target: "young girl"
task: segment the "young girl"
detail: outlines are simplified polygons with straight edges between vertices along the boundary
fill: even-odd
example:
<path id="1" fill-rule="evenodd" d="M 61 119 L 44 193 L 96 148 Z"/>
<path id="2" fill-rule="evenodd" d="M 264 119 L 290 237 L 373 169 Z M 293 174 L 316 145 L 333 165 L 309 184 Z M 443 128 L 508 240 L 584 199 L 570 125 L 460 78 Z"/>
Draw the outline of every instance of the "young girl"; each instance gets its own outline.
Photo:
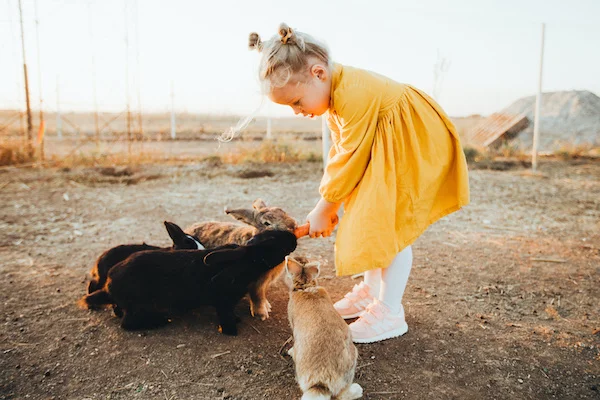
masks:
<path id="1" fill-rule="evenodd" d="M 355 342 L 369 343 L 400 336 L 407 332 L 402 300 L 412 264 L 411 244 L 435 221 L 467 204 L 469 199 L 467 166 L 457 133 L 447 115 L 429 96 L 415 88 L 368 71 L 333 63 L 325 46 L 306 34 L 282 24 L 277 35 L 263 43 L 257 33 L 250 34 L 250 48 L 263 52 L 258 73 L 264 90 L 272 101 L 292 107 L 295 113 L 311 117 L 326 114 L 333 142 L 320 186 L 321 199 L 307 217 L 311 237 L 330 236 L 337 222 L 337 211 L 343 202 L 344 209 L 335 244 L 335 263 L 337 275 L 350 275 L 364 272 L 365 279 L 334 306 L 345 319 L 360 317 L 349 326 Z"/>

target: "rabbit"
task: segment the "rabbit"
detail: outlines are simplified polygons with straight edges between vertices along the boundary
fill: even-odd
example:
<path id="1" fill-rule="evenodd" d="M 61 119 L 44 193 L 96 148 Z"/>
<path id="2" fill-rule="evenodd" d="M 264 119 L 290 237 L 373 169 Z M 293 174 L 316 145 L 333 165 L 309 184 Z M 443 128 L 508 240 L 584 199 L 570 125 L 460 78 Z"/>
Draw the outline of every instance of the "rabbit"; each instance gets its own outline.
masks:
<path id="1" fill-rule="evenodd" d="M 225 209 L 225 213 L 247 225 L 242 225 L 234 223 L 210 221 L 198 223 L 184 230 L 188 233 L 196 237 L 208 248 L 220 246 L 230 243 L 243 244 L 257 233 L 269 230 L 279 230 L 293 232 L 298 226 L 297 221 L 283 210 L 277 207 L 268 207 L 262 199 L 256 199 L 252 205 L 252 209 Z M 283 270 L 283 263 L 263 274 L 257 281 L 251 283 L 248 289 L 250 301 L 251 315 L 259 317 L 263 320 L 267 319 L 271 310 L 271 305 L 267 299 L 266 294 L 268 288 L 281 274 Z"/>
<path id="2" fill-rule="evenodd" d="M 149 250 L 165 250 L 170 248 L 177 249 L 204 249 L 204 247 L 198 239 L 189 234 L 185 234 L 179 226 L 171 222 L 164 221 L 164 225 L 173 242 L 172 247 L 167 247 L 163 248 L 156 246 L 149 245 L 145 243 L 139 244 L 128 244 L 116 246 L 106 251 L 100 255 L 90 273 L 92 278 L 88 285 L 87 292 L 91 293 L 104 287 L 109 271 L 114 265 L 130 256 L 130 255 L 140 251 Z"/>
<path id="3" fill-rule="evenodd" d="M 234 307 L 246 293 L 248 285 L 266 271 L 282 263 L 285 257 L 296 249 L 297 242 L 296 235 L 286 231 L 267 231 L 255 235 L 246 245 L 240 246 L 233 244 L 210 250 L 155 250 L 138 252 L 117 264 L 109 271 L 108 279 L 104 287 L 84 297 L 81 302 L 95 306 L 112 304 L 122 317 L 121 328 L 129 330 L 155 328 L 167 324 L 169 315 L 186 312 L 203 305 L 213 305 L 216 309 L 219 321 L 219 329 L 223 334 L 236 335 L 237 331 Z"/>
<path id="4" fill-rule="evenodd" d="M 330 297 L 325 289 L 317 284 L 316 279 L 319 275 L 320 263 L 308 262 L 305 258 L 288 256 L 285 261 L 286 281 L 289 288 L 288 317 L 293 333 L 294 345 L 288 352 L 294 361 L 297 381 L 303 393 L 302 399 L 331 399 L 348 400 L 361 398 L 363 393 L 362 387 L 357 383 L 353 383 L 358 354 L 356 347 L 353 343 L 350 331 L 346 323 L 334 308 Z"/>

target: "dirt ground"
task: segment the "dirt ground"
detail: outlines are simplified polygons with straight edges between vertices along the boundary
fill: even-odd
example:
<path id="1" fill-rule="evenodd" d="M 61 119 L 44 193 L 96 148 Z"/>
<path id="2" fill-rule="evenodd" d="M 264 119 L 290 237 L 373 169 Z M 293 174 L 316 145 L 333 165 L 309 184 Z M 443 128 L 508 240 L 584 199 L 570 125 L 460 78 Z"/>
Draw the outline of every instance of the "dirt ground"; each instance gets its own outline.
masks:
<path id="1" fill-rule="evenodd" d="M 223 206 L 243 207 L 259 197 L 302 220 L 317 200 L 321 163 L 231 166 L 207 163 L 180 166 L 158 165 L 122 171 L 88 168 L 68 170 L 0 170 L 0 299 L 2 318 L 0 333 L 0 399 L 299 399 L 292 359 L 279 353 L 291 332 L 286 318 L 287 290 L 281 280 L 270 291 L 272 317 L 264 322 L 251 317 L 246 299 L 238 305 L 240 336 L 228 337 L 217 333 L 215 312 L 209 308 L 175 319 L 165 328 L 142 332 L 125 332 L 110 311 L 93 312 L 77 308 L 76 302 L 84 293 L 92 262 L 104 250 L 120 243 L 141 242 L 169 245 L 162 223 L 166 219 L 184 226 L 208 219 L 227 220 Z M 404 337 L 359 347 L 360 358 L 355 380 L 363 386 L 367 399 L 600 399 L 600 162 L 544 161 L 537 176 L 515 163 L 509 171 L 471 170 L 472 204 L 433 225 L 414 245 L 414 265 L 404 301 L 410 331 Z M 303 239 L 297 252 L 325 262 L 320 282 L 328 289 L 333 299 L 338 299 L 360 279 L 335 277 L 332 260 L 334 239 Z"/>

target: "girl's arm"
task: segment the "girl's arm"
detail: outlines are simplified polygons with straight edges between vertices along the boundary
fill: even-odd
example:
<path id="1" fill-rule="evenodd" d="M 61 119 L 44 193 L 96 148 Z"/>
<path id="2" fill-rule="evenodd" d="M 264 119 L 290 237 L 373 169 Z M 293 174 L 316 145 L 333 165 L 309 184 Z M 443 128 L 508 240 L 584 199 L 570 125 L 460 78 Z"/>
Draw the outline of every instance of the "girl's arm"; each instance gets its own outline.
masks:
<path id="1" fill-rule="evenodd" d="M 322 197 L 330 203 L 341 203 L 351 194 L 361 180 L 371 159 L 371 153 L 381 106 L 381 94 L 371 88 L 358 84 L 338 89 L 335 95 L 334 100 L 336 116 L 335 118 L 338 126 L 334 143 L 330 152 L 327 166 L 321 182 L 319 191 Z"/>

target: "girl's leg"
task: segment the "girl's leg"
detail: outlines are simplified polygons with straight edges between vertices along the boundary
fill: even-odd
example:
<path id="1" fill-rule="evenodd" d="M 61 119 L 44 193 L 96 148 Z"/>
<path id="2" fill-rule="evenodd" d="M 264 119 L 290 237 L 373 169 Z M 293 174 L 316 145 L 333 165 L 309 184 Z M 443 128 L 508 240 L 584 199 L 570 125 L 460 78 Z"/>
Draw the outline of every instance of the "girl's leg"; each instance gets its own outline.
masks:
<path id="1" fill-rule="evenodd" d="M 389 267 L 382 270 L 381 287 L 379 297 L 374 300 L 372 304 L 368 305 L 359 318 L 349 326 L 355 343 L 371 343 L 403 335 L 409 330 L 405 321 L 402 300 L 412 265 L 412 248 L 409 246 L 395 256 Z"/>
<path id="2" fill-rule="evenodd" d="M 378 298 L 380 294 L 381 283 L 382 279 L 382 269 L 373 269 L 365 272 L 364 275 L 364 283 L 369 287 L 369 291 L 373 297 Z"/>
<path id="3" fill-rule="evenodd" d="M 393 314 L 397 314 L 401 312 L 402 308 L 402 299 L 407 283 L 413 262 L 412 247 L 409 246 L 396 255 L 390 266 L 382 270 L 381 289 L 379 296 L 379 300 L 388 307 Z"/>
<path id="4" fill-rule="evenodd" d="M 367 306 L 373 302 L 379 296 L 381 283 L 382 269 L 375 269 L 364 272 L 364 281 L 354 285 L 352 291 L 348 293 L 340 300 L 335 303 L 334 307 L 344 319 L 350 319 L 358 317 L 363 313 Z"/>

